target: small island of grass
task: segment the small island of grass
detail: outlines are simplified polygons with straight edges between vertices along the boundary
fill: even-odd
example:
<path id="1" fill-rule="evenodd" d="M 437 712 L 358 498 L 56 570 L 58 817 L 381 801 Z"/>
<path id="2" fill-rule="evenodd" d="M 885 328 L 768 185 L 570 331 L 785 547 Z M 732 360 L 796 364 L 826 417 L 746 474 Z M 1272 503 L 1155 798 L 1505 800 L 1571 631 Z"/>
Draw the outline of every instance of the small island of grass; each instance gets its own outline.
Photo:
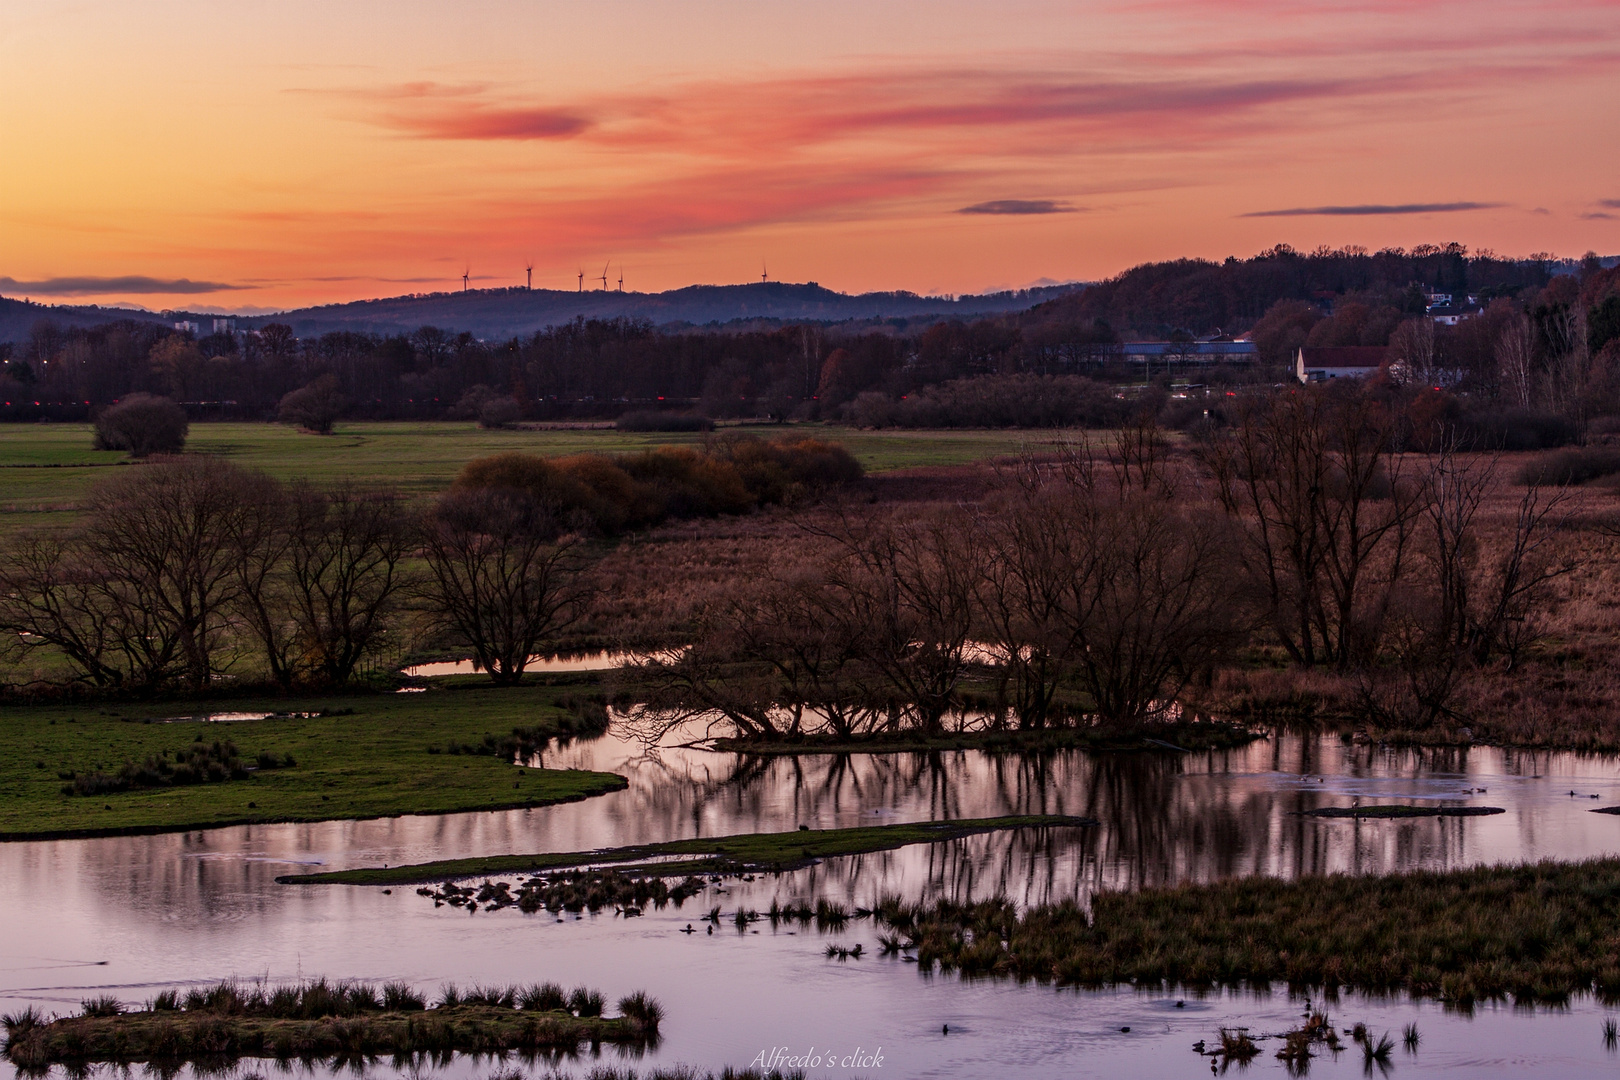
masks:
<path id="1" fill-rule="evenodd" d="M 1073 902 L 1022 909 L 1004 899 L 965 904 L 948 901 L 912 906 L 896 902 L 881 904 L 875 916 L 897 933 L 895 948 L 914 951 L 920 970 L 958 971 L 965 976 L 997 975 L 1079 986 L 1109 985 L 1258 988 L 1279 982 L 1299 990 L 1345 990 L 1435 998 L 1460 1006 L 1511 997 L 1516 1003 L 1561 1003 L 1588 992 L 1609 999 L 1620 993 L 1620 942 L 1613 930 L 1620 913 L 1620 858 L 1396 874 L 1308 876 L 1289 881 L 1259 875 L 1214 883 L 1096 894 L 1088 912 Z"/>
<path id="2" fill-rule="evenodd" d="M 278 877 L 276 881 L 286 884 L 402 885 L 498 874 L 536 873 L 612 863 L 620 873 L 676 877 L 694 874 L 729 874 L 797 869 L 825 858 L 878 852 L 920 843 L 932 843 L 986 832 L 1035 827 L 1087 827 L 1099 824 L 1094 819 L 1064 815 L 1021 815 L 991 818 L 932 821 L 893 825 L 701 838 L 581 852 L 518 854 L 450 860 L 387 868 L 368 868 Z"/>
<path id="3" fill-rule="evenodd" d="M 82 1066 L 98 1063 L 230 1061 L 245 1057 L 308 1061 L 389 1054 L 402 1058 L 458 1052 L 484 1053 L 570 1051 L 587 1044 L 645 1045 L 657 1039 L 662 1007 L 642 993 L 618 1001 L 619 1017 L 607 1018 L 602 994 L 580 988 L 569 994 L 552 984 L 461 992 L 451 985 L 433 1007 L 408 987 L 393 983 L 378 990 L 368 984 L 315 982 L 272 989 L 225 983 L 181 996 L 170 990 L 133 1012 L 111 996 L 84 1002 L 82 1016 L 52 1019 L 31 1008 L 5 1017 L 7 1058 L 20 1069 L 39 1070 L 54 1065 Z"/>

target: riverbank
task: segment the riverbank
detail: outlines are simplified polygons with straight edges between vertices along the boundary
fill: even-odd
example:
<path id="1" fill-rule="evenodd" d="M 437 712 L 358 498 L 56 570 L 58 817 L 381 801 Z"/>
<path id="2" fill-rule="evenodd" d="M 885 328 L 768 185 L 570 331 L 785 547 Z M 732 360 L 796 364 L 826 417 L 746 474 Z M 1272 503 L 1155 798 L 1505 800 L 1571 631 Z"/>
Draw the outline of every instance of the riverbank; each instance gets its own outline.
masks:
<path id="1" fill-rule="evenodd" d="M 1289 881 L 1257 876 L 1216 883 L 1096 894 L 1090 915 L 1072 902 L 1020 911 L 1003 899 L 965 905 L 946 901 L 915 907 L 892 904 L 879 908 L 878 919 L 907 938 L 921 970 L 1004 976 L 1089 987 L 1113 985 L 1254 988 L 1280 982 L 1296 989 L 1408 994 L 1458 1005 L 1511 998 L 1517 1003 L 1562 1003 L 1587 992 L 1608 999 L 1620 994 L 1620 940 L 1613 931 L 1620 914 L 1620 859 L 1608 858 L 1438 872 L 1304 877 Z"/>
<path id="2" fill-rule="evenodd" d="M 610 864 L 621 874 L 668 876 L 790 871 L 826 858 L 873 853 L 921 843 L 933 843 L 982 833 L 1035 827 L 1095 827 L 1095 819 L 1063 815 L 1021 815 L 994 818 L 920 822 L 897 825 L 753 834 L 683 840 L 592 851 L 506 855 L 438 861 L 413 865 L 280 876 L 278 884 L 406 885 L 491 875 L 536 873 Z"/>
<path id="3" fill-rule="evenodd" d="M 0 715 L 0 840 L 30 840 L 171 832 L 268 822 L 302 822 L 521 808 L 583 799 L 623 789 L 628 781 L 614 773 L 526 768 L 510 758 L 580 727 L 567 689 L 539 685 L 510 688 L 481 687 L 402 694 L 386 693 L 79 705 L 7 707 Z M 200 743 L 222 743 L 218 760 L 234 748 L 236 767 L 220 767 L 218 778 L 163 772 Z"/>

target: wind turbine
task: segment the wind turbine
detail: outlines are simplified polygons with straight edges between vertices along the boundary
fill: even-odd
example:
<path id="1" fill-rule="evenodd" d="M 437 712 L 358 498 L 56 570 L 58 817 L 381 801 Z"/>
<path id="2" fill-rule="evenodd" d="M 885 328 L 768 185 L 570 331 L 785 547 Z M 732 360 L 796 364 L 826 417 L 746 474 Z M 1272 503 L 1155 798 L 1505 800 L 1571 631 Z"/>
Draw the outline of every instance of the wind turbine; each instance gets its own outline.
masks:
<path id="1" fill-rule="evenodd" d="M 622 263 L 618 280 L 618 291 L 622 293 L 624 281 L 623 270 Z"/>
<path id="2" fill-rule="evenodd" d="M 470 265 L 465 268 L 462 276 L 464 288 L 464 293 L 468 292 L 469 287 L 470 269 Z"/>
<path id="3" fill-rule="evenodd" d="M 608 291 L 608 284 L 607 271 L 611 265 L 611 261 L 607 264 L 605 264 L 604 269 L 600 277 L 603 291 Z"/>
<path id="4" fill-rule="evenodd" d="M 766 284 L 768 275 L 765 262 L 762 259 L 762 265 L 761 284 Z"/>
<path id="5" fill-rule="evenodd" d="M 526 262 L 525 270 L 526 274 L 526 288 L 532 292 L 532 273 L 533 267 L 532 262 Z"/>
<path id="6" fill-rule="evenodd" d="M 581 267 L 578 273 L 579 283 L 578 290 L 581 294 L 583 291 L 583 271 Z"/>

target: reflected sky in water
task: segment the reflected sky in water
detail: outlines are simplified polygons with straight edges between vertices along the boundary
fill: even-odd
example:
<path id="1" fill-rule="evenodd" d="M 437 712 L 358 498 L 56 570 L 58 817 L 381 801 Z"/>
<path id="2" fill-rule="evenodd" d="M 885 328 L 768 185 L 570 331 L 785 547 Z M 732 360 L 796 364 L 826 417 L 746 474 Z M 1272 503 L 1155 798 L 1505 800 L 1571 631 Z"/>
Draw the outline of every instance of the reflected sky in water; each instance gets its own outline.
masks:
<path id="1" fill-rule="evenodd" d="M 628 790 L 584 802 L 523 811 L 234 828 L 184 834 L 0 845 L 0 1009 L 35 1002 L 65 1012 L 94 991 L 137 1002 L 168 985 L 233 977 L 281 980 L 320 974 L 419 984 L 552 980 L 601 988 L 610 997 L 645 988 L 666 1003 L 665 1043 L 648 1061 L 743 1066 L 770 1046 L 885 1047 L 885 1065 L 871 1076 L 1165 1076 L 1208 1070 L 1188 1048 L 1226 1022 L 1282 1031 L 1299 1007 L 1285 996 L 1224 995 L 1177 1010 L 1168 998 L 929 978 L 893 959 L 828 962 L 816 930 L 762 923 L 703 934 L 700 913 L 824 896 L 865 905 L 880 895 L 973 897 L 1004 893 L 1027 903 L 1087 896 L 1097 890 L 1262 873 L 1369 872 L 1610 854 L 1620 849 L 1620 818 L 1589 811 L 1620 802 L 1620 763 L 1569 754 L 1394 750 L 1289 735 L 1221 754 L 989 755 L 980 752 L 757 758 L 672 748 L 651 752 L 611 737 L 547 751 L 546 766 L 609 769 L 630 777 Z M 276 885 L 273 877 L 303 868 L 394 864 L 501 852 L 574 850 L 687 837 L 1034 812 L 1089 815 L 1103 825 L 980 836 L 829 862 L 796 873 L 714 888 L 677 909 L 623 921 L 609 911 L 578 920 L 437 908 L 411 891 Z M 1491 1009 L 1470 1020 L 1406 1003 L 1345 1002 L 1339 1013 L 1395 1029 L 1416 1016 L 1426 1035 L 1417 1059 L 1396 1055 L 1399 1074 L 1439 1069 L 1463 1075 L 1599 1075 L 1616 1067 L 1600 1041 L 1601 1007 L 1585 1001 L 1560 1014 Z M 1299 817 L 1299 810 L 1362 802 L 1504 807 L 1500 816 L 1356 822 Z M 857 922 L 833 939 L 875 950 L 876 930 Z M 1312 1075 L 1361 1075 L 1360 1059 L 1318 1061 Z M 494 1067 L 461 1058 L 446 1073 L 482 1080 Z M 1268 1051 L 1250 1072 L 1283 1075 Z"/>

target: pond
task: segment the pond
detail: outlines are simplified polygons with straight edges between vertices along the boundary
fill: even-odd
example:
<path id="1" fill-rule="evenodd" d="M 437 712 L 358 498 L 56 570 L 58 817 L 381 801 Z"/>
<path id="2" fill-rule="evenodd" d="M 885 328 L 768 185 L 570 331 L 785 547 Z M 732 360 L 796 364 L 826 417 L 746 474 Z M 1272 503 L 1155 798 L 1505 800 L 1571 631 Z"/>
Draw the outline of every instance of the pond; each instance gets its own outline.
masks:
<path id="1" fill-rule="evenodd" d="M 1195 997 L 1131 991 L 1084 992 L 920 974 L 915 966 L 876 955 L 876 928 L 860 920 L 829 936 L 789 923 L 701 932 L 700 913 L 822 897 L 865 906 L 879 895 L 975 897 L 1003 893 L 1025 903 L 1089 896 L 1096 890 L 1244 875 L 1441 868 L 1547 857 L 1566 859 L 1620 852 L 1620 818 L 1590 812 L 1620 802 L 1620 761 L 1569 754 L 1402 750 L 1344 744 L 1336 738 L 1281 736 L 1222 753 L 988 755 L 982 752 L 758 758 L 641 745 L 612 736 L 547 750 L 544 764 L 615 770 L 631 778 L 627 790 L 584 802 L 524 811 L 235 828 L 185 834 L 0 844 L 0 1010 L 35 1003 L 60 1013 L 101 992 L 138 1002 L 167 987 L 232 977 L 289 980 L 315 975 L 409 981 L 430 992 L 441 984 L 549 981 L 599 988 L 611 998 L 644 988 L 666 1005 L 663 1043 L 629 1068 L 674 1064 L 742 1067 L 775 1049 L 834 1057 L 810 1076 L 936 1077 L 1189 1076 L 1209 1068 L 1190 1046 L 1235 1023 L 1264 1033 L 1292 1027 L 1303 1005 L 1286 994 Z M 1037 812 L 1094 816 L 1101 827 L 986 835 L 827 862 L 795 873 L 715 886 L 684 905 L 625 920 L 606 910 L 580 919 L 439 908 L 410 890 L 275 885 L 274 876 L 313 866 L 337 868 L 520 851 L 573 850 L 708 835 Z M 1605 1008 L 1588 1000 L 1557 1011 L 1488 1006 L 1467 1017 L 1397 1000 L 1345 999 L 1330 1009 L 1336 1021 L 1394 1033 L 1415 1020 L 1424 1036 L 1416 1055 L 1397 1049 L 1392 1067 L 1402 1075 L 1609 1076 L 1618 1063 L 1601 1041 Z M 1301 817 L 1299 811 L 1356 802 L 1502 807 L 1497 816 L 1354 821 Z M 440 1069 L 409 1069 L 480 1080 L 498 1071 L 492 1062 L 461 1058 Z M 1314 1061 L 1313 1075 L 1361 1075 L 1360 1053 Z M 840 963 L 823 955 L 827 941 L 866 945 L 864 958 Z M 1285 1075 L 1266 1048 L 1250 1073 Z M 882 1064 L 844 1068 L 857 1052 Z M 241 1073 L 268 1073 L 266 1063 L 244 1063 Z M 562 1065 L 583 1076 L 591 1061 Z"/>

